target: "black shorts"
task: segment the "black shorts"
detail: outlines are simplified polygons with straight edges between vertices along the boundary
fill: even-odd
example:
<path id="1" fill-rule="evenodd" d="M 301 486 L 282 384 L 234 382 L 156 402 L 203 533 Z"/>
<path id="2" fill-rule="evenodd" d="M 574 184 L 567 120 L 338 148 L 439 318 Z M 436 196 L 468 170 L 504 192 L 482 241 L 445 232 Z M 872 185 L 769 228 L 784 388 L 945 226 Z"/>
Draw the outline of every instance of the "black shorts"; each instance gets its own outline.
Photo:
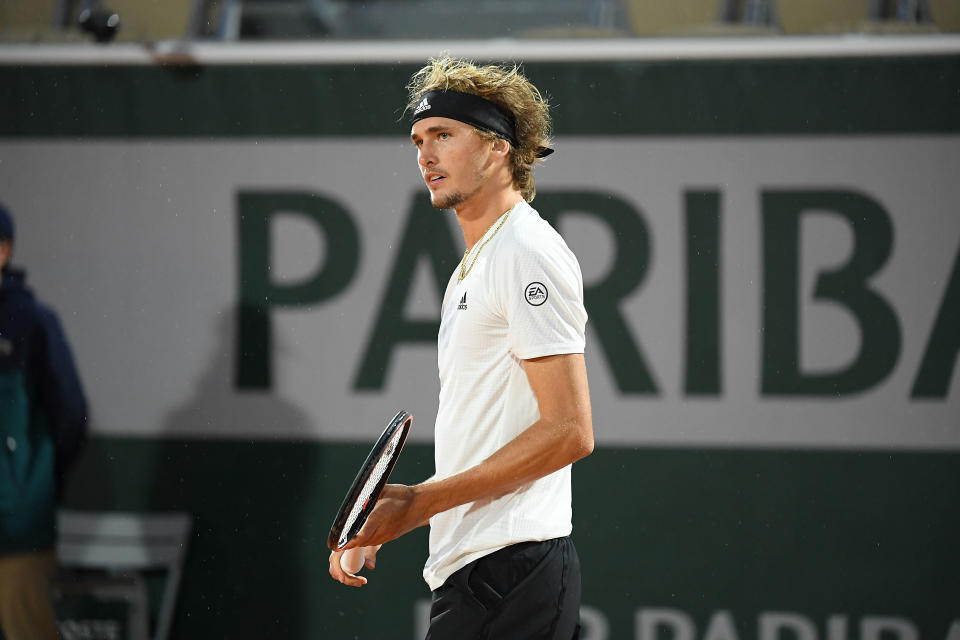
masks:
<path id="1" fill-rule="evenodd" d="M 509 546 L 477 560 L 456 571 L 433 594 L 427 640 L 570 640 L 579 637 L 579 612 L 581 596 L 581 582 L 579 558 L 569 536 L 541 542 L 527 542 Z"/>

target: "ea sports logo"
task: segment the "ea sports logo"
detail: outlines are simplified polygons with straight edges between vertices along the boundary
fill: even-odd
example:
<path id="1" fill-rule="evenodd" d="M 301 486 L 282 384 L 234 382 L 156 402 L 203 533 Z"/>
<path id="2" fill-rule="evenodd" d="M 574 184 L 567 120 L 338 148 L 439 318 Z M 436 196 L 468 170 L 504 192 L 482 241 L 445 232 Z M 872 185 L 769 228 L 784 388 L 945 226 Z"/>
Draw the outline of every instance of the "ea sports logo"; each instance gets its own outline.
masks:
<path id="1" fill-rule="evenodd" d="M 525 298 L 528 303 L 534 306 L 539 306 L 545 303 L 549 295 L 545 286 L 539 282 L 532 282 L 525 287 Z"/>

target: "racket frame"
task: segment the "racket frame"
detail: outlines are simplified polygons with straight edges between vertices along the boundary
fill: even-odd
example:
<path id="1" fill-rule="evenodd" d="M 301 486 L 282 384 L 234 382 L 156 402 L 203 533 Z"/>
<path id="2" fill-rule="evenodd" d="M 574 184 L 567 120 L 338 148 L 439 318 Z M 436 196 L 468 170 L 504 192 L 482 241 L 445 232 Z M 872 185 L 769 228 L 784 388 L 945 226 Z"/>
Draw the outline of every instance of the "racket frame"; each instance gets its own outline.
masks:
<path id="1" fill-rule="evenodd" d="M 413 416 L 401 409 L 388 424 L 371 450 L 346 494 L 328 535 L 327 545 L 330 550 L 339 550 L 355 537 L 366 521 L 376 504 L 394 468 L 402 450 L 411 426 Z M 388 461 L 386 469 L 347 534 L 346 539 L 341 545 L 340 542 L 347 519 L 359 498 L 363 488 L 390 442 L 399 430 L 401 431 L 392 459 Z"/>

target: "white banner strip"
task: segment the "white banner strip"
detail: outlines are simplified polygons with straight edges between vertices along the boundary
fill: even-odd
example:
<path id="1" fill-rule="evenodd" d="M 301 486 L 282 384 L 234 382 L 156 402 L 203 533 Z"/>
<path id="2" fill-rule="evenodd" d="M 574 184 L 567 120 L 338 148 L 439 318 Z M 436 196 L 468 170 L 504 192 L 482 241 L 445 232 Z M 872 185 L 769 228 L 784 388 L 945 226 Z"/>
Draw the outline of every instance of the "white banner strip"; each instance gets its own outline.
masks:
<path id="1" fill-rule="evenodd" d="M 174 41 L 141 44 L 121 43 L 105 45 L 49 44 L 0 44 L 0 64 L 27 65 L 96 65 L 207 64 L 230 65 L 259 64 L 419 63 L 446 50 L 456 56 L 479 60 L 520 60 L 525 62 L 582 61 L 785 58 L 818 58 L 951 55 L 960 54 L 960 34 L 871 35 L 843 34 L 834 36 L 765 36 L 746 38 L 693 37 L 687 38 L 645 38 L 517 40 L 513 39 L 442 41 L 353 41 L 258 43 L 221 43 Z"/>

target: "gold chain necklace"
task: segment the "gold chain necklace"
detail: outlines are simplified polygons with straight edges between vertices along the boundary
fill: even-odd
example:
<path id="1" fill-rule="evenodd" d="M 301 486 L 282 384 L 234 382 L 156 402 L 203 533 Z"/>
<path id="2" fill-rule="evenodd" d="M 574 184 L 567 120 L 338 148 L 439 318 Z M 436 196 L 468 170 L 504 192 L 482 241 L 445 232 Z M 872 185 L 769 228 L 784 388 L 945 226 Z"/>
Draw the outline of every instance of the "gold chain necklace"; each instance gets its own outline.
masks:
<path id="1" fill-rule="evenodd" d="M 485 246 L 499 231 L 503 227 L 510 215 L 513 209 L 509 209 L 504 215 L 494 231 L 483 242 L 479 247 L 468 269 L 466 266 L 466 260 L 470 252 L 470 248 L 466 250 L 461 261 L 460 269 L 460 273 L 458 278 L 458 282 L 463 281 L 471 271 L 477 260 L 481 251 Z"/>

